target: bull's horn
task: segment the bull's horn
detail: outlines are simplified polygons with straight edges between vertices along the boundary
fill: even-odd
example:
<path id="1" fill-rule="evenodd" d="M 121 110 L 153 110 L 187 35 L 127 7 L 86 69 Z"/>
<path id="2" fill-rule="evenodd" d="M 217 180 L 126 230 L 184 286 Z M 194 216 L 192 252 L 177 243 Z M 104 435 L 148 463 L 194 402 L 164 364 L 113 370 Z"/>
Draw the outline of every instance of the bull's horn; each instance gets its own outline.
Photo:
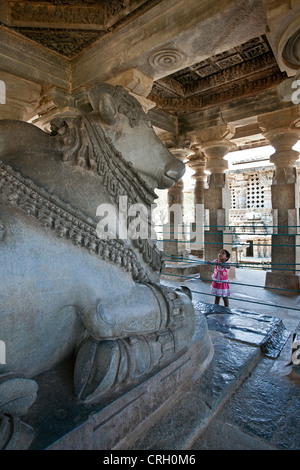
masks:
<path id="1" fill-rule="evenodd" d="M 100 84 L 90 89 L 88 94 L 91 105 L 94 111 L 99 111 L 101 118 L 105 124 L 110 125 L 115 124 L 118 112 L 116 103 L 114 98 L 112 95 L 114 88 L 111 84 Z"/>
<path id="2" fill-rule="evenodd" d="M 104 93 L 100 96 L 99 101 L 99 111 L 101 118 L 107 125 L 111 125 L 115 124 L 117 116 L 117 107 L 114 99 L 111 95 L 107 93 Z"/>

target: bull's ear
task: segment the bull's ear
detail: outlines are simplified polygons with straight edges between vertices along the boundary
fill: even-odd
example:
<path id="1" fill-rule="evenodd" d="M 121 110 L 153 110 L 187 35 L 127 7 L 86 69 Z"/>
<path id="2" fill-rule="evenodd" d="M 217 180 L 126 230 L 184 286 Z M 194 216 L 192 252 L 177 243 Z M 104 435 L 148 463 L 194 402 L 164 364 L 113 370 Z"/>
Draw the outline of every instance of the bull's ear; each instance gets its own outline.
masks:
<path id="1" fill-rule="evenodd" d="M 100 95 L 99 102 L 99 111 L 101 119 L 106 123 L 106 124 L 111 125 L 115 124 L 118 112 L 117 110 L 117 106 L 113 97 L 108 93 L 103 93 Z"/>

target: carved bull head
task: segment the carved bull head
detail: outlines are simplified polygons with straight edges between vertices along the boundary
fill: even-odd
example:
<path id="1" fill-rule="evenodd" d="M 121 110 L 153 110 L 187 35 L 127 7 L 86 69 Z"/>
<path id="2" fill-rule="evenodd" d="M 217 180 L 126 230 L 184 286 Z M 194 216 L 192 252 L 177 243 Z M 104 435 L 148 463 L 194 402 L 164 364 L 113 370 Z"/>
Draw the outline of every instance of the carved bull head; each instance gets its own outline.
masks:
<path id="1" fill-rule="evenodd" d="M 144 112 L 139 102 L 123 88 L 119 86 L 114 86 L 107 84 L 100 84 L 91 89 L 89 93 L 89 98 L 94 111 L 98 116 L 99 122 L 104 125 L 108 134 L 117 150 L 129 161 L 133 164 L 135 170 L 139 172 L 148 184 L 153 188 L 164 189 L 169 187 L 176 183 L 183 175 L 185 171 L 185 165 L 179 160 L 174 157 L 159 139 L 155 133 L 150 120 Z"/>

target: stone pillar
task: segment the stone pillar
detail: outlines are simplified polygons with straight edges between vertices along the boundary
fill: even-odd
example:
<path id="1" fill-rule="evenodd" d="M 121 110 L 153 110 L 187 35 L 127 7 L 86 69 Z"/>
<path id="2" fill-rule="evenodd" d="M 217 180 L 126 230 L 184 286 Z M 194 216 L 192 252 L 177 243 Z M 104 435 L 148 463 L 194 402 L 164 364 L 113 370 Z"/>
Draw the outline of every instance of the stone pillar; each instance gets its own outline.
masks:
<path id="1" fill-rule="evenodd" d="M 25 121 L 31 119 L 36 113 L 36 104 L 40 96 L 41 86 L 32 82 L 11 75 L 2 71 L 0 75 L 1 83 L 0 117 L 0 119 L 13 119 Z"/>
<path id="2" fill-rule="evenodd" d="M 199 149 L 196 144 L 190 148 L 194 153 L 189 158 L 187 162 L 188 166 L 196 172 L 191 177 L 196 180 L 194 190 L 194 222 L 190 228 L 191 254 L 202 258 L 204 250 L 205 211 L 204 206 L 204 192 L 207 180 L 206 165 L 207 157 Z"/>
<path id="3" fill-rule="evenodd" d="M 164 228 L 164 252 L 167 257 L 174 257 L 175 261 L 177 257 L 182 257 L 185 250 L 185 240 L 184 233 L 185 233 L 183 221 L 184 201 L 184 183 L 181 178 L 175 185 L 171 186 L 168 190 L 169 223 Z M 170 152 L 177 158 L 184 161 L 190 150 L 179 148 L 181 149 L 169 148 Z M 175 204 L 175 212 L 170 210 Z"/>
<path id="4" fill-rule="evenodd" d="M 230 191 L 227 185 L 225 172 L 228 167 L 228 163 L 224 158 L 233 146 L 228 139 L 223 139 L 217 141 L 206 143 L 202 147 L 204 154 L 208 157 L 207 164 L 207 170 L 211 173 L 209 177 L 209 187 L 204 192 L 205 209 L 209 209 L 209 229 L 205 233 L 205 259 L 210 260 L 215 259 L 218 252 L 222 247 L 230 251 L 232 239 L 231 235 L 224 235 L 224 232 L 228 233 L 229 227 L 229 222 L 228 217 L 231 204 Z M 225 242 L 229 244 L 224 245 Z"/>
<path id="5" fill-rule="evenodd" d="M 299 232 L 299 185 L 297 178 L 296 170 L 294 165 L 299 156 L 298 152 L 292 149 L 300 137 L 300 129 L 293 126 L 299 121 L 299 106 L 295 107 L 260 117 L 260 126 L 271 145 L 275 148 L 275 152 L 270 156 L 270 160 L 275 166 L 275 170 L 271 190 L 273 214 L 273 222 L 274 228 L 272 238 L 272 246 L 271 255 L 274 265 L 271 272 L 267 272 L 265 284 L 266 287 L 280 287 L 295 290 L 299 290 L 299 275 L 296 270 L 296 263 L 300 261 L 299 250 L 296 246 Z M 284 266 L 280 269 L 280 264 L 289 264 Z"/>
<path id="6" fill-rule="evenodd" d="M 207 170 L 210 172 L 208 189 L 204 189 L 204 209 L 209 209 L 209 227 L 204 233 L 204 260 L 210 261 L 216 259 L 219 250 L 224 248 L 231 252 L 232 238 L 232 234 L 228 235 L 229 231 L 229 211 L 231 207 L 231 197 L 226 178 L 225 172 L 228 168 L 228 163 L 224 158 L 234 146 L 229 139 L 232 135 L 225 124 L 220 126 L 203 130 L 202 134 L 197 136 L 198 142 L 207 160 L 206 165 Z M 201 278 L 210 279 L 213 267 L 205 264 L 201 268 L 200 274 Z"/>

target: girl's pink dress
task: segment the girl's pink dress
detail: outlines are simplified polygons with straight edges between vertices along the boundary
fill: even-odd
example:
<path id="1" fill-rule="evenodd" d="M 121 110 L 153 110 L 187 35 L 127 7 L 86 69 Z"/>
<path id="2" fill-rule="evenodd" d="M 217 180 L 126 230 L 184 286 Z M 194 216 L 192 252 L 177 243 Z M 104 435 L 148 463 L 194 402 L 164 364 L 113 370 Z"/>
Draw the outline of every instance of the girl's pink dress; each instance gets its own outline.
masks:
<path id="1" fill-rule="evenodd" d="M 220 264 L 220 263 L 218 259 L 217 259 L 212 262 L 217 264 L 216 265 L 212 277 L 213 281 L 210 290 L 211 294 L 212 294 L 219 297 L 228 297 L 232 294 L 230 294 L 230 289 L 228 281 L 228 272 L 230 268 L 229 262 L 225 262 L 228 263 L 228 268 L 227 266 L 225 267 L 223 262 L 223 266 L 218 265 Z M 219 282 L 222 281 L 224 282 Z"/>

